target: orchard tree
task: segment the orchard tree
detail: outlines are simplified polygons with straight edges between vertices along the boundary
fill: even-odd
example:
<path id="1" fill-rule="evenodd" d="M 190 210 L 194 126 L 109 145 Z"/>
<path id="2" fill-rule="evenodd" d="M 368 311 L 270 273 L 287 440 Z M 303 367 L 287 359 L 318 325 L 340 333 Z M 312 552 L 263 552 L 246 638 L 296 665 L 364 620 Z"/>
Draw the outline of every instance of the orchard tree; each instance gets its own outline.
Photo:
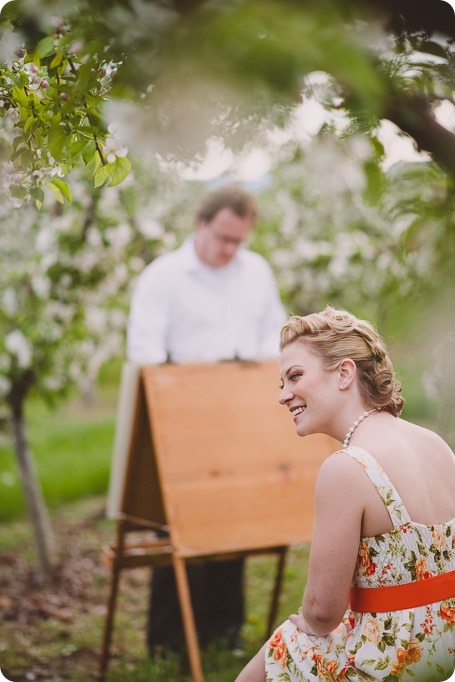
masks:
<path id="1" fill-rule="evenodd" d="M 271 171 L 268 186 L 261 193 L 259 202 L 265 219 L 253 236 L 253 245 L 270 260 L 275 269 L 288 310 L 296 314 L 305 314 L 330 304 L 366 311 L 384 328 L 388 309 L 393 305 L 407 301 L 412 294 L 431 289 L 436 292 L 444 283 L 447 272 L 442 266 L 440 254 L 445 250 L 440 235 L 449 234 L 451 227 L 451 212 L 446 210 L 448 203 L 448 182 L 446 176 L 435 162 L 399 163 L 384 171 L 369 176 L 368 167 L 377 168 L 379 148 L 364 137 L 355 136 L 340 137 L 326 132 L 307 144 L 301 145 L 293 139 L 282 145 L 276 156 L 279 160 Z M 440 205 L 439 216 L 433 209 Z"/>
<path id="2" fill-rule="evenodd" d="M 120 187 L 93 189 L 90 179 L 73 174 L 69 179 L 73 199 L 71 206 L 47 199 L 40 211 L 32 204 L 25 204 L 19 209 L 11 208 L 6 201 L 0 202 L 2 228 L 0 238 L 0 397 L 6 405 L 26 503 L 34 529 L 40 573 L 47 580 L 51 578 L 58 560 L 58 553 L 28 439 L 25 406 L 30 396 L 38 396 L 51 404 L 67 395 L 73 386 L 85 387 L 95 381 L 100 366 L 112 357 L 123 357 L 127 310 L 133 280 L 148 261 L 163 250 L 172 247 L 185 229 L 182 218 L 185 214 L 182 209 L 178 221 L 175 213 L 190 194 L 197 196 L 197 190 L 188 182 L 183 190 L 179 183 L 148 177 L 147 183 L 141 186 L 139 173 Z M 165 229 L 166 219 L 176 221 L 174 232 Z"/>
<path id="3" fill-rule="evenodd" d="M 36 474 L 27 434 L 24 408 L 29 395 L 34 392 L 51 402 L 64 395 L 72 384 L 85 375 L 91 359 L 91 343 L 101 334 L 106 334 L 105 325 L 93 325 L 89 308 L 103 295 L 106 273 L 110 274 L 110 288 L 114 290 L 125 284 L 126 274 L 119 271 L 119 263 L 110 249 L 97 247 L 91 217 L 94 207 L 92 200 L 78 212 L 76 202 L 71 213 L 59 215 L 56 210 L 38 212 L 32 205 L 3 212 L 2 221 L 0 280 L 1 284 L 0 343 L 0 392 L 7 405 L 26 504 L 34 527 L 41 577 L 47 580 L 51 577 L 57 562 L 57 554 L 51 526 Z M 110 319 L 110 324 L 115 326 L 118 316 L 120 325 L 125 321 L 117 311 Z"/>

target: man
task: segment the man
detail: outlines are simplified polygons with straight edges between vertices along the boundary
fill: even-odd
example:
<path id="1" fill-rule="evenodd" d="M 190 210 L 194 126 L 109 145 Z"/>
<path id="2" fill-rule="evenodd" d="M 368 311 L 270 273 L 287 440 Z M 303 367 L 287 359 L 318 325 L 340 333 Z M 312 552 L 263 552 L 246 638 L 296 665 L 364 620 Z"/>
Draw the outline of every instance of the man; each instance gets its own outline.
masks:
<path id="1" fill-rule="evenodd" d="M 127 338 L 127 360 L 140 366 L 168 361 L 179 363 L 267 358 L 278 355 L 279 331 L 286 318 L 270 266 L 261 256 L 242 247 L 257 220 L 256 208 L 252 197 L 237 186 L 229 185 L 208 194 L 197 212 L 196 231 L 180 248 L 156 259 L 140 275 L 132 297 Z M 225 638 L 230 649 L 237 649 L 244 616 L 243 577 L 244 560 L 233 560 L 189 565 L 188 574 L 197 629 L 202 646 L 214 639 Z M 153 574 L 147 640 L 151 654 L 166 648 L 178 650 L 184 646 L 184 638 L 173 568 L 155 568 Z"/>

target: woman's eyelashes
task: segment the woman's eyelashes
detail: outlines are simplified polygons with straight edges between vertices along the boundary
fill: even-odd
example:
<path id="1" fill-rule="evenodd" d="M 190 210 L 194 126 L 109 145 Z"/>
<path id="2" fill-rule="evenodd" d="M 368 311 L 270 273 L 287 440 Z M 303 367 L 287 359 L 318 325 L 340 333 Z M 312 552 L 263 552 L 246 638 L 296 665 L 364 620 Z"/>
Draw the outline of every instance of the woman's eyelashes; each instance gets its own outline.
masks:
<path id="1" fill-rule="evenodd" d="M 303 375 L 303 372 L 293 372 L 288 376 L 288 380 L 294 383 Z M 280 386 L 279 384 L 279 389 L 282 390 L 284 389 L 284 382 L 281 382 Z"/>

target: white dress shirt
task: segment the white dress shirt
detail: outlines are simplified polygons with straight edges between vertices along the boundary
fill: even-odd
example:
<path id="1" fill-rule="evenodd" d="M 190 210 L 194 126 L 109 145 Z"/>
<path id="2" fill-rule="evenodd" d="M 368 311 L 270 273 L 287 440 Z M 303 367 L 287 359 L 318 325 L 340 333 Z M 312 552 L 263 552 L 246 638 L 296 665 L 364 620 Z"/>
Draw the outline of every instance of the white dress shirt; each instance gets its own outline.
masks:
<path id="1" fill-rule="evenodd" d="M 279 352 L 279 332 L 286 319 L 272 271 L 266 260 L 258 254 L 240 247 L 232 260 L 224 267 L 211 267 L 202 262 L 196 254 L 194 234 L 178 249 L 159 257 L 146 267 L 139 277 L 132 297 L 127 336 L 127 360 L 138 365 L 162 363 L 168 359 L 178 363 L 205 362 L 235 359 L 254 359 L 276 357 Z"/>

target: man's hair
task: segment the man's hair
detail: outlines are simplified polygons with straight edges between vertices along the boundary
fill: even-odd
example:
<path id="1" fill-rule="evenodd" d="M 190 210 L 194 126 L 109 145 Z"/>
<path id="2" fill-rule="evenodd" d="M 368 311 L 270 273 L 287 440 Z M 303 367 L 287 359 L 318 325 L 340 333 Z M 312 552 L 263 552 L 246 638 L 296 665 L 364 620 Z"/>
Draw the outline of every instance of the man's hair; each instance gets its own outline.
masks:
<path id="1" fill-rule="evenodd" d="M 228 208 L 240 218 L 250 218 L 254 222 L 257 218 L 257 210 L 255 202 L 252 196 L 236 185 L 226 185 L 211 192 L 205 197 L 201 203 L 196 215 L 198 221 L 210 222 L 221 209 Z"/>

